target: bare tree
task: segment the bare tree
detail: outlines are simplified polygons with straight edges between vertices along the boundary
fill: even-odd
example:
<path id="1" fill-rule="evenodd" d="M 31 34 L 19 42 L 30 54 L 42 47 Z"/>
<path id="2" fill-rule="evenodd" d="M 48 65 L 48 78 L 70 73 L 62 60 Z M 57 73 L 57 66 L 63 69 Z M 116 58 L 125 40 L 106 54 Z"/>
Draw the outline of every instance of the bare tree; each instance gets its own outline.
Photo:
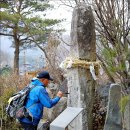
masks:
<path id="1" fill-rule="evenodd" d="M 128 3 L 123 0 L 121 1 L 117 1 L 109 0 L 111 1 L 103 0 L 105 1 L 99 0 L 101 1 L 95 0 L 94 6 L 94 10 L 96 15 L 95 19 L 96 25 L 96 30 L 97 30 L 99 34 L 98 37 L 97 37 L 100 42 L 102 49 L 101 53 L 97 53 L 97 55 L 102 62 L 106 67 L 105 69 L 110 78 L 111 76 L 113 80 L 116 81 L 116 79 L 120 80 L 121 83 L 126 87 L 127 87 L 126 79 L 129 77 L 128 74 L 127 70 L 126 72 L 125 61 L 127 60 L 127 56 L 129 52 L 129 48 L 130 42 L 128 38 L 129 33 L 130 29 L 129 24 L 129 17 L 127 17 L 128 11 Z"/>
<path id="2" fill-rule="evenodd" d="M 46 48 L 45 47 L 45 52 L 47 52 L 46 54 L 47 66 L 50 71 L 56 78 L 59 84 L 60 83 L 61 83 L 63 76 L 62 78 L 63 74 L 62 71 L 59 67 L 60 64 L 65 58 L 69 53 L 69 50 L 66 44 L 63 43 L 56 34 L 52 34 L 49 36 L 48 43 L 48 44 Z"/>

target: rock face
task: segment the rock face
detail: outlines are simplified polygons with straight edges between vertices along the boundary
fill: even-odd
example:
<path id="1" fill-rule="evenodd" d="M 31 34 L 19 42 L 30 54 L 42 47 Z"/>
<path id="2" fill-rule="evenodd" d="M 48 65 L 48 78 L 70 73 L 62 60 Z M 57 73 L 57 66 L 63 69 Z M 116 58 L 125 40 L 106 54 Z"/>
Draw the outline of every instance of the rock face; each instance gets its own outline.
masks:
<path id="1" fill-rule="evenodd" d="M 92 118 L 91 120 L 92 114 L 92 107 L 93 103 L 92 99 L 94 96 L 94 91 L 95 83 L 93 82 L 93 78 L 91 77 L 90 70 L 85 68 L 86 67 L 74 67 L 76 68 L 71 68 L 67 70 L 68 77 L 68 92 L 70 93 L 68 96 L 68 107 L 79 107 L 84 108 L 83 112 L 73 121 L 68 129 L 71 130 L 91 130 L 92 126 Z M 75 57 L 80 59 L 81 60 L 92 61 L 96 61 L 96 57 L 95 32 L 95 27 L 94 20 L 92 12 L 91 7 L 86 6 L 86 4 L 82 3 L 81 4 L 74 8 L 72 20 L 71 37 L 71 45 L 72 43 L 71 49 L 71 53 L 70 55 L 75 58 Z"/>
<path id="2" fill-rule="evenodd" d="M 45 114 L 44 112 L 44 118 L 45 118 L 51 122 L 64 110 L 65 110 L 65 109 L 67 106 L 67 98 L 66 97 L 62 97 L 60 101 L 59 101 L 57 105 L 50 109 L 45 108 L 44 110 Z"/>
<path id="3" fill-rule="evenodd" d="M 120 86 L 116 84 L 111 84 L 109 94 L 108 108 L 107 113 L 106 120 L 104 128 L 104 130 L 122 130 L 122 126 L 121 115 L 120 106 L 119 104 L 121 100 L 121 86 Z"/>
<path id="4" fill-rule="evenodd" d="M 58 105 L 57 103 L 54 107 L 50 108 L 52 109 L 44 108 L 44 116 L 43 114 L 44 119 L 45 119 L 51 122 L 63 111 L 64 111 L 64 110 L 67 106 L 67 97 L 62 97 L 58 103 Z M 59 90 L 59 86 L 56 84 L 50 83 L 47 89 L 48 92 L 50 97 L 52 98 L 56 96 L 56 95 Z"/>

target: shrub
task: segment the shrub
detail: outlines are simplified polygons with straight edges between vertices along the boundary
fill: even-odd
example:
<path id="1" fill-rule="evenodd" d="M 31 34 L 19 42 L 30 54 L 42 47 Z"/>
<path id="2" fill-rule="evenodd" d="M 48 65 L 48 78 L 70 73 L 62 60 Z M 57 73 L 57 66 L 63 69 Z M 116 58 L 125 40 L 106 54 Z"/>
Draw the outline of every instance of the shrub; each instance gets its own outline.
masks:
<path id="1" fill-rule="evenodd" d="M 27 77 L 19 76 L 15 74 L 11 73 L 13 74 L 11 74 L 0 76 L 0 102 L 1 100 L 0 105 L 0 111 L 1 123 L 0 125 L 2 126 L 2 130 L 6 130 L 10 129 L 10 125 L 11 126 L 11 130 L 19 130 L 21 129 L 19 124 L 15 121 L 17 120 L 12 119 L 8 117 L 7 117 L 5 109 L 6 109 L 6 106 L 8 102 L 9 97 L 13 94 L 21 89 L 26 85 L 27 85 L 28 81 L 29 81 Z"/>

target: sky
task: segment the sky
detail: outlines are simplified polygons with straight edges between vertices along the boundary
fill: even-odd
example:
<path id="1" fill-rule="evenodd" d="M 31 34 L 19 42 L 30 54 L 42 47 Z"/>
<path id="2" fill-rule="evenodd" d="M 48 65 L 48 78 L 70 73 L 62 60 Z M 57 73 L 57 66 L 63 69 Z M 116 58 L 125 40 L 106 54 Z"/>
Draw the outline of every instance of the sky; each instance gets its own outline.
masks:
<path id="1" fill-rule="evenodd" d="M 61 1 L 55 0 L 50 0 L 50 4 L 54 5 L 54 8 L 56 8 L 52 11 L 53 10 L 49 11 L 48 10 L 47 16 L 48 18 L 57 19 L 67 19 L 63 22 L 62 23 L 62 28 L 63 26 L 66 30 L 65 34 L 69 35 L 70 34 L 71 26 L 72 13 L 73 9 L 72 8 L 65 5 L 64 4 L 64 3 L 59 2 Z"/>

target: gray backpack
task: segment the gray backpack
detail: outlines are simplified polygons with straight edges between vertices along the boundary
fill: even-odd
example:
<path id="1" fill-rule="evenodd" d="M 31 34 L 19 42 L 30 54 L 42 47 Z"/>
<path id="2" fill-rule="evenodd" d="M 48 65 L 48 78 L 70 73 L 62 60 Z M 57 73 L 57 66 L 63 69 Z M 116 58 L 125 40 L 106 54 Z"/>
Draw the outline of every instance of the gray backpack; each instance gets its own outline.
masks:
<path id="1" fill-rule="evenodd" d="M 6 112 L 9 117 L 16 118 L 20 118 L 25 116 L 26 118 L 26 113 L 27 111 L 25 107 L 24 107 L 27 97 L 29 93 L 35 86 L 30 84 L 25 87 L 25 88 L 18 92 L 14 94 L 9 98 L 7 107 L 6 108 Z"/>

